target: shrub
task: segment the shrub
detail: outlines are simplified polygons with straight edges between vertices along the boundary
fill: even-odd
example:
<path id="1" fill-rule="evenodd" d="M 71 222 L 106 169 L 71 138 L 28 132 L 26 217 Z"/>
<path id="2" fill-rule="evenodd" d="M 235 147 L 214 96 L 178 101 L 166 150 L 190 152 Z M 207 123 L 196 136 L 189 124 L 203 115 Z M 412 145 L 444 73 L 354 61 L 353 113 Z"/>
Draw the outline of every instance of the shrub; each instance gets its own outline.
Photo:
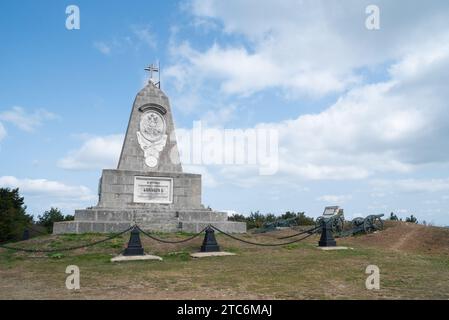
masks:
<path id="1" fill-rule="evenodd" d="M 26 226 L 32 222 L 33 220 L 31 216 L 26 214 L 26 207 L 24 204 L 24 198 L 20 196 L 19 189 L 0 188 L 0 242 L 15 240 L 19 240 L 21 237 Z"/>
<path id="2" fill-rule="evenodd" d="M 392 211 L 390 214 L 389 220 L 393 221 L 397 221 L 399 220 L 397 216 L 398 215 L 395 215 Z"/>
<path id="3" fill-rule="evenodd" d="M 417 224 L 418 222 L 417 218 L 412 214 L 410 217 L 406 217 L 406 222 L 414 223 Z"/>
<path id="4" fill-rule="evenodd" d="M 70 215 L 64 216 L 62 212 L 57 208 L 52 208 L 49 210 L 44 212 L 43 216 L 38 216 L 38 224 L 46 228 L 49 233 L 52 233 L 53 227 L 54 222 L 69 221 L 74 220 L 74 216 Z"/>
<path id="5" fill-rule="evenodd" d="M 316 223 L 312 217 L 307 217 L 304 212 L 299 212 L 297 213 L 288 211 L 280 216 L 277 216 L 271 213 L 266 214 L 262 214 L 258 211 L 254 211 L 256 212 L 251 212 L 249 216 L 245 216 L 241 214 L 234 214 L 228 218 L 229 221 L 246 222 L 247 226 L 247 229 L 260 228 L 266 223 L 271 223 L 279 220 L 296 219 L 297 225 L 313 225 Z"/>

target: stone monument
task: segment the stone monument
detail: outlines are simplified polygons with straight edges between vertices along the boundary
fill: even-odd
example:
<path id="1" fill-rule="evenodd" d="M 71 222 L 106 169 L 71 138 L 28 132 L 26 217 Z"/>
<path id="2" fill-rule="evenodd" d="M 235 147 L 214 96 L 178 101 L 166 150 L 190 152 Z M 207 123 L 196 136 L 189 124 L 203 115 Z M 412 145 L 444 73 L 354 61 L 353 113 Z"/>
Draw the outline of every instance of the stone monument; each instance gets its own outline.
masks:
<path id="1" fill-rule="evenodd" d="M 169 100 L 160 88 L 160 82 L 153 80 L 153 72 L 159 72 L 158 67 L 152 65 L 144 70 L 150 71 L 150 79 L 147 85 L 137 94 L 132 109 L 117 169 L 104 169 L 99 184 L 99 200 L 97 205 L 89 209 L 75 210 L 75 221 L 54 223 L 53 234 L 97 232 L 104 233 L 122 231 L 136 223 L 143 229 L 151 231 L 178 232 L 198 232 L 211 223 L 226 232 L 243 233 L 246 229 L 246 223 L 227 221 L 227 213 L 214 211 L 203 206 L 201 200 L 201 174 L 183 173 L 178 151 L 174 125 Z"/>

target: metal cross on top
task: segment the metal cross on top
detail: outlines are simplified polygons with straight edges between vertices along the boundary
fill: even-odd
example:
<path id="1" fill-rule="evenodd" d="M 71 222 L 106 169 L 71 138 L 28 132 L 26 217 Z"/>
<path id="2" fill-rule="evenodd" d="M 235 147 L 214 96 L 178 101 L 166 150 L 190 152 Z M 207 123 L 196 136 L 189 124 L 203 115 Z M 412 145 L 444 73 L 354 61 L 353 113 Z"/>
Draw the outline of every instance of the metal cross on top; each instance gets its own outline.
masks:
<path id="1" fill-rule="evenodd" d="M 144 70 L 149 72 L 150 74 L 150 82 L 151 82 L 160 88 L 160 66 L 158 61 L 158 65 L 152 64 L 145 68 Z M 157 72 L 158 74 L 158 81 L 157 84 L 153 78 L 153 72 Z"/>

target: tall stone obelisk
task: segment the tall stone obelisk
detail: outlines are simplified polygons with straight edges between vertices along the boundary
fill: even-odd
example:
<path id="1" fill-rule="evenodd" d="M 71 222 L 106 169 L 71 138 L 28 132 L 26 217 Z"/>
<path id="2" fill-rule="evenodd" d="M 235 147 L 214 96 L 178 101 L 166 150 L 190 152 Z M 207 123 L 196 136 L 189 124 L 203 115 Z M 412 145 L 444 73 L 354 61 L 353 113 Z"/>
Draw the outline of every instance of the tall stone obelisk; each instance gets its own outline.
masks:
<path id="1" fill-rule="evenodd" d="M 160 83 L 156 82 L 151 75 L 149 82 L 137 95 L 134 101 L 117 169 L 104 169 L 99 184 L 99 200 L 96 207 L 75 211 L 75 221 L 54 223 L 54 233 L 113 232 L 123 230 L 136 223 L 144 229 L 173 232 L 177 231 L 198 232 L 210 223 L 227 232 L 246 232 L 246 223 L 227 221 L 227 213 L 208 210 L 201 203 L 201 175 L 184 173 L 180 161 L 171 109 L 168 97 L 160 90 Z M 147 70 L 158 71 L 152 64 Z"/>
<path id="2" fill-rule="evenodd" d="M 172 114 L 168 98 L 157 86 L 153 79 L 150 79 L 150 83 L 138 93 L 133 105 L 125 139 L 118 165 L 118 170 L 135 170 L 149 172 L 182 172 L 182 168 L 179 157 Z"/>

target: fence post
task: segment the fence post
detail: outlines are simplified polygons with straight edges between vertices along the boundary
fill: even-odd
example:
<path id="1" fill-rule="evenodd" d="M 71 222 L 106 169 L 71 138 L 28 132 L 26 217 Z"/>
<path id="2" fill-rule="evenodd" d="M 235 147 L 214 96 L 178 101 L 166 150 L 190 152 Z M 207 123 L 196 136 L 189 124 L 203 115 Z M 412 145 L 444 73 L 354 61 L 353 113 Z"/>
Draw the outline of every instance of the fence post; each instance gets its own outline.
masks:
<path id="1" fill-rule="evenodd" d="M 329 227 L 329 222 L 325 220 L 327 219 L 323 219 L 321 223 L 322 224 L 322 228 L 321 237 L 318 243 L 319 247 L 334 247 L 336 246 L 336 242 L 333 236 L 331 227 Z"/>
<path id="2" fill-rule="evenodd" d="M 24 241 L 29 240 L 30 236 L 30 233 L 28 228 L 27 228 L 25 229 L 24 230 L 22 236 L 22 241 Z"/>
<path id="3" fill-rule="evenodd" d="M 123 255 L 126 256 L 131 256 L 144 255 L 144 250 L 141 243 L 140 237 L 140 233 L 136 225 L 134 228 L 132 229 L 130 237 L 127 248 L 124 250 Z"/>
<path id="4" fill-rule="evenodd" d="M 205 235 L 202 246 L 201 247 L 201 252 L 215 252 L 220 251 L 220 249 L 217 242 L 215 236 L 214 232 L 215 233 L 214 229 L 210 226 L 208 226 L 205 231 Z"/>

